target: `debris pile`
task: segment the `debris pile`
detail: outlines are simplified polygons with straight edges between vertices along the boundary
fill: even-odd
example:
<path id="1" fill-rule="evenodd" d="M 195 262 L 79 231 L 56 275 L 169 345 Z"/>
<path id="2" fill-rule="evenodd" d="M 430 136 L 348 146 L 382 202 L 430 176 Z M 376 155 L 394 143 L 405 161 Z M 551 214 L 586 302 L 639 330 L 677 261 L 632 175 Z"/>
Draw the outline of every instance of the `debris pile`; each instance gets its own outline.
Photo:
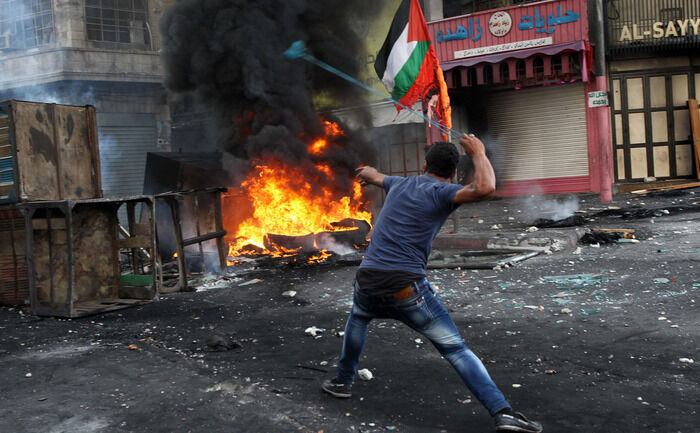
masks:
<path id="1" fill-rule="evenodd" d="M 559 228 L 580 226 L 584 224 L 586 221 L 585 217 L 581 215 L 573 215 L 563 219 L 558 220 L 548 219 L 543 219 L 541 218 L 534 221 L 531 225 L 540 228 Z"/>

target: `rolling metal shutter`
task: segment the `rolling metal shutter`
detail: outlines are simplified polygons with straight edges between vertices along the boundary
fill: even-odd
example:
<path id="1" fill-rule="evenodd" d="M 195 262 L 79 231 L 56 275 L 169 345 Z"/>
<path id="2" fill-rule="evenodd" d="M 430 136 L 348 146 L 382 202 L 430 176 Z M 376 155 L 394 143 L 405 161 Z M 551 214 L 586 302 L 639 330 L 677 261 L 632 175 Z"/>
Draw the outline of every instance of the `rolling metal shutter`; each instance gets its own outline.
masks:
<path id="1" fill-rule="evenodd" d="M 147 152 L 158 152 L 155 114 L 113 113 L 97 113 L 103 191 L 105 197 L 120 197 L 138 195 L 142 194 L 145 172 Z"/>
<path id="2" fill-rule="evenodd" d="M 500 150 L 500 159 L 504 181 L 516 181 L 585 176 L 589 176 L 585 96 L 583 83 L 566 84 L 495 93 L 490 96 L 488 118 L 489 128 Z"/>

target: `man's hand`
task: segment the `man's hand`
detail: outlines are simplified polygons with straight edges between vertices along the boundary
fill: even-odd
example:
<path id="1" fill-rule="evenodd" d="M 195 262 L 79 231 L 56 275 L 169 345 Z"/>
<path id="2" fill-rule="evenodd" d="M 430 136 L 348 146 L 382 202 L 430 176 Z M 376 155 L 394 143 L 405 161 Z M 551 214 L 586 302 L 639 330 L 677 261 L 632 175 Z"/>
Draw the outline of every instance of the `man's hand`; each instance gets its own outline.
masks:
<path id="1" fill-rule="evenodd" d="M 377 171 L 374 167 L 368 166 L 361 166 L 356 169 L 356 175 L 361 185 L 366 185 L 368 184 L 382 187 L 383 183 L 383 179 L 387 176 Z"/>
<path id="2" fill-rule="evenodd" d="M 476 155 L 481 154 L 485 154 L 485 147 L 482 141 L 473 135 L 462 134 L 464 135 L 460 139 L 460 144 L 464 150 L 467 155 L 472 158 Z"/>
<path id="3" fill-rule="evenodd" d="M 460 139 L 460 143 L 464 150 L 474 163 L 475 173 L 474 180 L 456 193 L 454 200 L 455 203 L 464 203 L 482 200 L 489 198 L 495 193 L 495 175 L 492 167 L 486 155 L 484 143 L 473 135 L 464 134 Z"/>

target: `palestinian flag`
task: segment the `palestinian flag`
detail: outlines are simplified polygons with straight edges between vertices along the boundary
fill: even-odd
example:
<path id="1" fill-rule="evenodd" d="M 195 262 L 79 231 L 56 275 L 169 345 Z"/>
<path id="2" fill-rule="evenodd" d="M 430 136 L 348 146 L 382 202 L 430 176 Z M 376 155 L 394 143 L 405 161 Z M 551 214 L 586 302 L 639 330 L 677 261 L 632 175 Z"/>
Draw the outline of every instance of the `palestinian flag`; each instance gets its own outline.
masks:
<path id="1" fill-rule="evenodd" d="M 376 57 L 375 70 L 394 100 L 410 108 L 420 98 L 423 104 L 423 112 L 434 112 L 438 121 L 451 129 L 450 103 L 442 71 L 430 38 L 426 22 L 418 0 L 403 0 L 394 18 L 386 40 Z M 439 96 L 437 106 L 431 110 L 427 108 L 435 95 Z M 397 105 L 397 110 L 401 111 L 401 107 Z"/>

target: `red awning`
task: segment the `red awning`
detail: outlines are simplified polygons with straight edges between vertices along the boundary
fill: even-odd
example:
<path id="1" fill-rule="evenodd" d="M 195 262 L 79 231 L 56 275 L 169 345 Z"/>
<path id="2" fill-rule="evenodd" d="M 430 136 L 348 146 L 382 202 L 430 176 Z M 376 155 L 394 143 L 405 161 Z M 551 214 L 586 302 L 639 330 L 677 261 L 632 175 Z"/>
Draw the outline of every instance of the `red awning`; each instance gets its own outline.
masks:
<path id="1" fill-rule="evenodd" d="M 535 55 L 545 55 L 552 56 L 567 51 L 584 51 L 586 47 L 585 41 L 574 41 L 560 44 L 507 52 L 484 56 L 473 57 L 445 62 L 441 62 L 440 66 L 445 71 L 458 67 L 467 67 L 482 63 L 498 63 L 506 59 L 525 59 Z"/>

